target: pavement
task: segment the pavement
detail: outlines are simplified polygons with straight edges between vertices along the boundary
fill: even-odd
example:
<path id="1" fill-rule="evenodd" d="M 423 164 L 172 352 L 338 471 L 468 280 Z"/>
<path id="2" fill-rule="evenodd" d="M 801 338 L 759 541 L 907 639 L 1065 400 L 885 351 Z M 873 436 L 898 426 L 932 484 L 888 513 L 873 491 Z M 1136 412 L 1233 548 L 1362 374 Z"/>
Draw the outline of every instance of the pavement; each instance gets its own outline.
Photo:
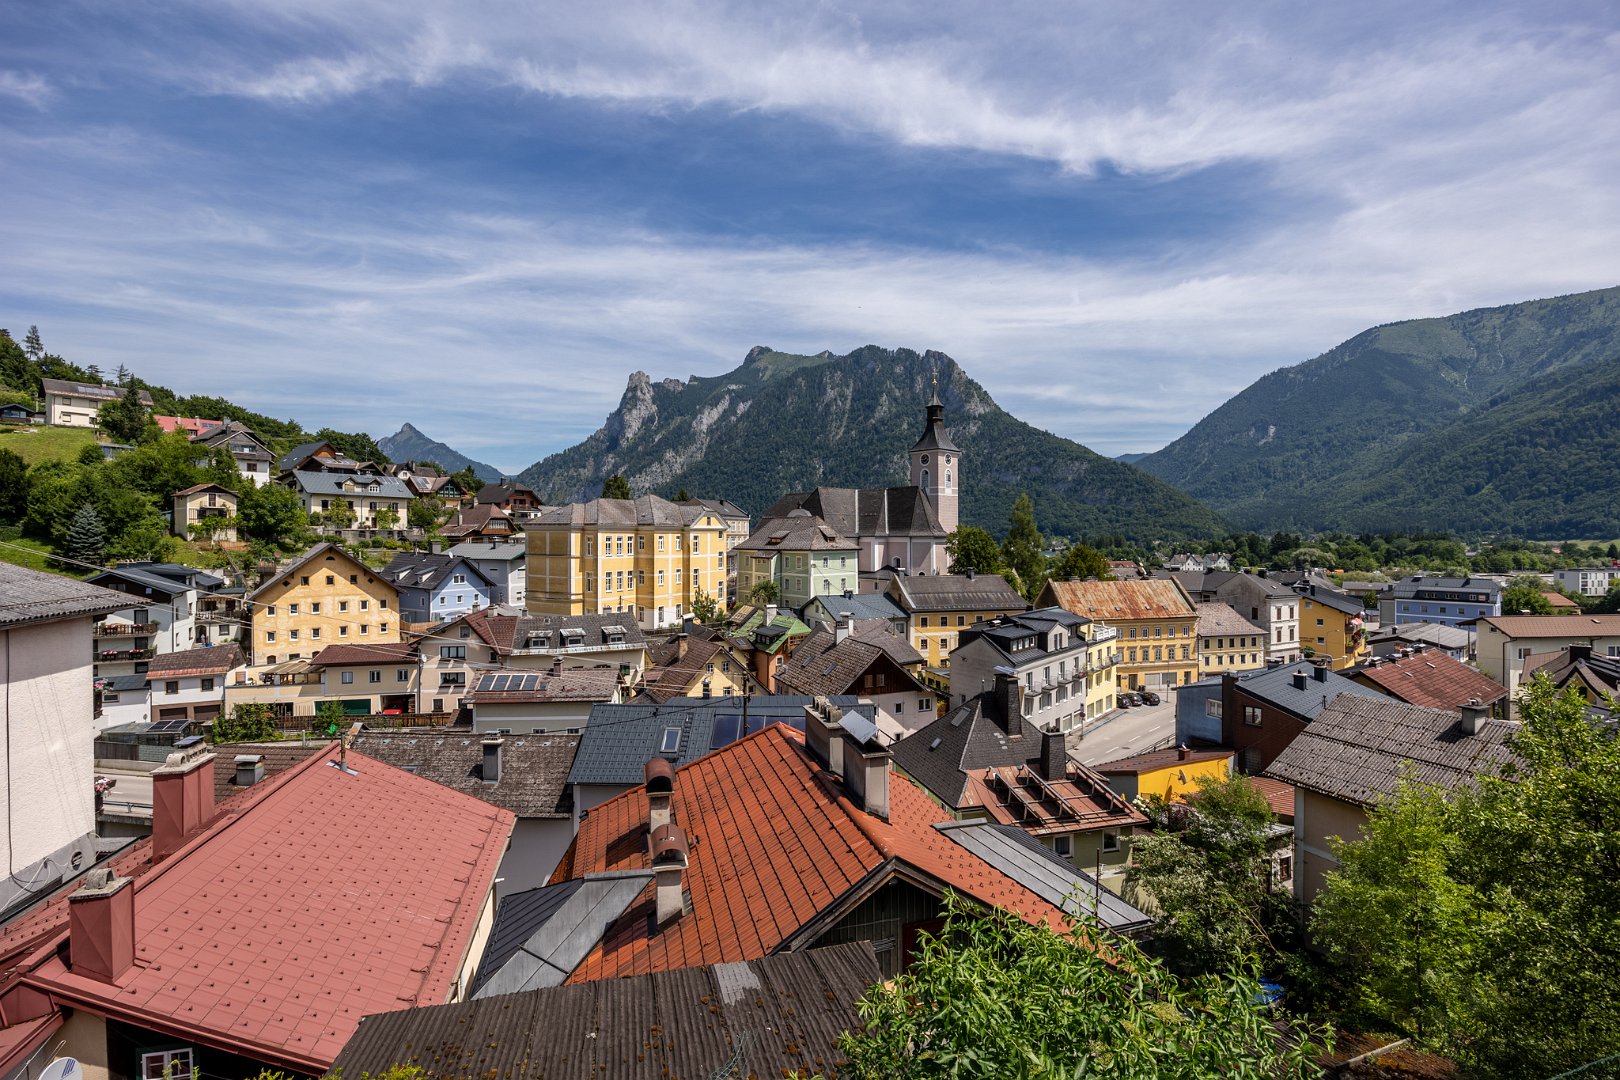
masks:
<path id="1" fill-rule="evenodd" d="M 1175 731 L 1175 698 L 1173 694 L 1164 694 L 1160 705 L 1142 706 L 1119 710 L 1093 727 L 1087 729 L 1079 743 L 1070 749 L 1070 756 L 1080 763 L 1094 765 L 1139 753 L 1173 738 Z"/>
<path id="2" fill-rule="evenodd" d="M 130 818 L 150 819 L 152 812 L 152 781 L 150 771 L 142 770 L 97 767 L 97 775 L 116 777 L 117 784 L 103 796 L 102 815 L 121 819 Z"/>

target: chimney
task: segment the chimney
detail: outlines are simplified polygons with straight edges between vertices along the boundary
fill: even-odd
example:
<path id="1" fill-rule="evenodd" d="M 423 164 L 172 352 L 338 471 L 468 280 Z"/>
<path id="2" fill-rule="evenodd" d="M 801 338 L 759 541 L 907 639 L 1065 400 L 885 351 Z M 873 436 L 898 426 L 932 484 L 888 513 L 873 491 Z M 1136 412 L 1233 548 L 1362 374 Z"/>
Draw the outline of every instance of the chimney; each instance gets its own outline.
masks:
<path id="1" fill-rule="evenodd" d="M 852 633 L 852 620 L 850 612 L 839 612 L 835 625 L 835 643 L 841 643 L 849 638 Z"/>
<path id="2" fill-rule="evenodd" d="M 805 706 L 805 729 L 807 750 L 831 772 L 842 779 L 845 772 L 845 759 L 841 709 L 831 704 L 826 697 L 816 697 L 810 705 Z"/>
<path id="3" fill-rule="evenodd" d="M 73 973 L 109 983 L 116 982 L 133 964 L 135 952 L 134 879 L 116 876 L 110 869 L 94 869 L 87 874 L 81 887 L 69 896 L 70 930 L 70 967 Z"/>
<path id="4" fill-rule="evenodd" d="M 1007 734 L 1019 734 L 1022 730 L 1019 721 L 1022 715 L 1022 688 L 1013 669 L 998 667 L 995 671 L 995 683 L 991 708 L 987 710 Z"/>
<path id="5" fill-rule="evenodd" d="M 1310 678 L 1304 670 L 1292 672 L 1292 682 L 1294 689 L 1303 691 L 1307 688 Z"/>
<path id="6" fill-rule="evenodd" d="M 648 801 L 649 840 L 660 828 L 673 824 L 672 802 L 675 773 L 674 765 L 666 758 L 656 757 L 649 760 L 644 766 L 644 780 Z"/>
<path id="7" fill-rule="evenodd" d="M 678 661 L 684 658 L 687 654 L 689 646 L 689 637 L 683 625 L 683 631 L 676 635 L 674 641 L 676 649 L 676 660 Z"/>
<path id="8" fill-rule="evenodd" d="M 854 594 L 854 591 L 849 589 L 845 589 L 842 594 L 844 598 L 852 598 Z"/>
<path id="9" fill-rule="evenodd" d="M 243 754 L 235 756 L 235 784 L 239 787 L 249 787 L 264 779 L 264 755 Z"/>
<path id="10" fill-rule="evenodd" d="M 1461 707 L 1461 725 L 1463 733 L 1470 736 L 1477 736 L 1480 732 L 1484 723 L 1490 716 L 1490 708 L 1481 704 L 1478 698 L 1472 698 L 1469 702 Z"/>
<path id="11" fill-rule="evenodd" d="M 764 625 L 770 625 L 777 619 L 779 612 L 778 606 L 774 601 L 765 605 L 765 610 Z"/>
<path id="12" fill-rule="evenodd" d="M 1060 731 L 1043 731 L 1041 751 L 1041 776 L 1050 781 L 1064 780 L 1067 774 L 1067 752 L 1065 735 Z"/>
<path id="13" fill-rule="evenodd" d="M 974 568 L 970 567 L 965 570 L 965 577 L 970 580 L 975 579 L 975 572 Z"/>
<path id="14" fill-rule="evenodd" d="M 443 544 L 439 541 L 430 541 L 430 552 L 433 554 L 443 554 Z"/>
<path id="15" fill-rule="evenodd" d="M 1573 644 L 1567 647 L 1567 660 L 1572 663 L 1591 660 L 1592 646 L 1588 644 Z"/>
<path id="16" fill-rule="evenodd" d="M 504 740 L 500 734 L 484 735 L 481 741 L 483 755 L 482 762 L 482 781 L 488 784 L 497 784 L 501 781 L 502 751 Z"/>
<path id="17" fill-rule="evenodd" d="M 1318 682 L 1326 682 L 1329 669 L 1329 661 L 1323 660 L 1315 665 L 1312 672 L 1314 679 Z"/>
<path id="18" fill-rule="evenodd" d="M 844 745 L 845 785 L 850 794 L 868 813 L 885 821 L 889 820 L 892 756 L 888 750 L 874 743 L 864 744 L 845 732 L 841 741 Z"/>
<path id="19" fill-rule="evenodd" d="M 200 743 L 189 748 L 170 753 L 164 764 L 152 773 L 153 813 L 152 850 L 155 862 L 171 855 L 212 818 L 214 805 L 213 762 L 216 756 Z"/>
<path id="20" fill-rule="evenodd" d="M 1177 746 L 1177 759 L 1185 761 L 1189 753 L 1188 747 L 1184 744 Z"/>
<path id="21" fill-rule="evenodd" d="M 684 907 L 683 875 L 689 864 L 689 845 L 684 831 L 674 824 L 667 824 L 654 831 L 650 837 L 655 885 L 656 926 L 661 928 L 681 915 Z"/>

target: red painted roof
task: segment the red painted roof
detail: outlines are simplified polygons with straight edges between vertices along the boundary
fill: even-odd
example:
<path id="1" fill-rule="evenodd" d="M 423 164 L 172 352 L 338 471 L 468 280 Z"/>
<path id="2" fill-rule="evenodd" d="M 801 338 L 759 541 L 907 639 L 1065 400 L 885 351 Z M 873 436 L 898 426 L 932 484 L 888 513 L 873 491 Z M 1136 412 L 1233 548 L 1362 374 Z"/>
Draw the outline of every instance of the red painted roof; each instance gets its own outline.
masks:
<path id="1" fill-rule="evenodd" d="M 1353 675 L 1400 700 L 1425 707 L 1455 709 L 1473 699 L 1487 705 L 1507 696 L 1507 689 L 1488 677 L 1437 649 L 1427 649 L 1410 657 L 1358 667 Z"/>
<path id="2" fill-rule="evenodd" d="M 57 954 L 67 924 L 65 898 L 9 930 L 36 943 L 22 979 L 62 1003 L 309 1073 L 325 1071 L 366 1013 L 447 1002 L 469 949 L 515 819 L 508 811 L 351 751 L 352 776 L 331 767 L 335 746 L 221 804 L 223 813 L 175 854 L 154 866 L 147 843 L 119 860 L 119 871 L 136 874 L 136 963 L 114 986 L 71 972 Z"/>
<path id="3" fill-rule="evenodd" d="M 770 954 L 889 859 L 897 859 L 982 902 L 1007 907 L 1033 922 L 1062 922 L 1060 911 L 931 827 L 953 817 L 899 772 L 891 772 L 890 819 L 885 822 L 851 803 L 838 780 L 824 772 L 803 746 L 803 736 L 785 725 L 775 724 L 679 769 L 673 797 L 674 820 L 694 839 L 684 882 L 692 910 L 653 935 L 647 931 L 653 893 L 651 884 L 570 976 L 570 983 L 755 958 Z M 639 786 L 591 810 L 552 879 L 554 883 L 596 872 L 647 868 L 647 804 L 645 789 Z"/>

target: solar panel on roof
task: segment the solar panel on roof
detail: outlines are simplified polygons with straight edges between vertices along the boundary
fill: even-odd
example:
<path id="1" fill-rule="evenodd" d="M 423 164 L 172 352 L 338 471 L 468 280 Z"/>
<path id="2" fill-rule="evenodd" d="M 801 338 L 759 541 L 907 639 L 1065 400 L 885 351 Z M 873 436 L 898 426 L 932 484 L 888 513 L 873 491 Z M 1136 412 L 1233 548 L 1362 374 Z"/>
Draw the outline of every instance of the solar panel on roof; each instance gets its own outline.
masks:
<path id="1" fill-rule="evenodd" d="M 728 745 L 742 736 L 742 717 L 737 714 L 721 714 L 714 718 L 711 736 L 710 749 L 718 749 Z"/>

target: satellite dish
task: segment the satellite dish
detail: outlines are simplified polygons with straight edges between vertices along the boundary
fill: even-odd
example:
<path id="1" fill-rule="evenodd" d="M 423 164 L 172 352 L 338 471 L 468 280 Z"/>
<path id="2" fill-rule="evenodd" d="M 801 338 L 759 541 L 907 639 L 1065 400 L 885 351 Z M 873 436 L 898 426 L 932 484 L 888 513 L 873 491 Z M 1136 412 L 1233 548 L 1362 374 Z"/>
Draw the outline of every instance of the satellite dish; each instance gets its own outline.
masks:
<path id="1" fill-rule="evenodd" d="M 84 1080 L 84 1074 L 79 1062 L 74 1057 L 60 1057 L 49 1063 L 39 1076 L 38 1080 Z"/>

